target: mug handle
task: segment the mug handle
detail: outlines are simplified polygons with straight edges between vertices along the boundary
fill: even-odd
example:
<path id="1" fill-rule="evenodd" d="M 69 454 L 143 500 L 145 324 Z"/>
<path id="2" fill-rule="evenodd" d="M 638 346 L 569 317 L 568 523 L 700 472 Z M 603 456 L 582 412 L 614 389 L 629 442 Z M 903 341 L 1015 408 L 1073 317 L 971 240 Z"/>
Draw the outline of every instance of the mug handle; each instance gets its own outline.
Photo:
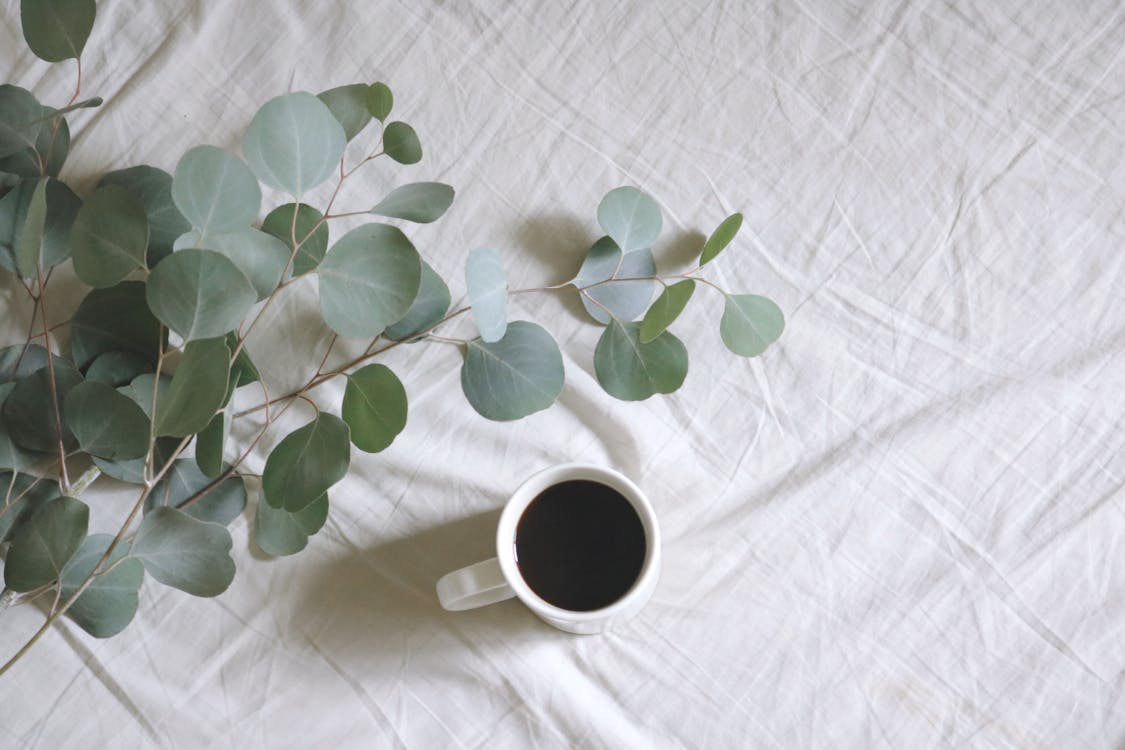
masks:
<path id="1" fill-rule="evenodd" d="M 447 574 L 437 581 L 436 587 L 439 600 L 443 608 L 450 611 L 461 611 L 479 607 L 516 597 L 515 592 L 508 584 L 502 572 L 497 558 L 493 557 Z"/>

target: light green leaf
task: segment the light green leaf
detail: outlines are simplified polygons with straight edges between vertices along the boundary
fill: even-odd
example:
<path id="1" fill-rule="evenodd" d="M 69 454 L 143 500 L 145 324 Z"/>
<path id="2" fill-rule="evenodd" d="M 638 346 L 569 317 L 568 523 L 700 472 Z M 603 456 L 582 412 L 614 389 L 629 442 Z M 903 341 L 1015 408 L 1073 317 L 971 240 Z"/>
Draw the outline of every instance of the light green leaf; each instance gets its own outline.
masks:
<path id="1" fill-rule="evenodd" d="M 119 393 L 111 386 L 95 382 L 84 382 L 77 385 L 68 393 L 63 409 L 66 424 L 73 433 L 80 447 L 89 454 L 112 460 L 124 460 L 142 457 L 147 452 L 150 426 L 148 418 L 140 407 L 129 398 Z"/>
<path id="2" fill-rule="evenodd" d="M 377 82 L 370 85 L 367 98 L 367 108 L 372 117 L 383 123 L 391 111 L 393 106 L 393 95 L 389 87 L 385 84 L 381 82 Z"/>
<path id="3" fill-rule="evenodd" d="M 46 366 L 17 381 L 6 400 L 0 413 L 10 436 L 18 445 L 29 450 L 58 454 L 58 441 L 55 403 L 50 384 L 50 371 Z M 63 403 L 71 389 L 82 382 L 82 377 L 73 366 L 59 359 L 54 360 L 55 393 L 59 404 Z M 74 437 L 63 421 L 62 426 L 63 445 L 69 450 L 77 446 Z"/>
<path id="4" fill-rule="evenodd" d="M 344 129 L 323 102 L 307 92 L 297 92 L 276 97 L 267 102 L 252 119 L 244 137 L 243 150 L 252 170 L 264 184 L 298 197 L 328 179 L 339 164 L 347 144 Z"/>
<path id="5" fill-rule="evenodd" d="M 202 521 L 228 525 L 243 512 L 247 501 L 246 480 L 236 474 L 219 481 L 202 473 L 194 462 L 189 459 L 180 459 L 175 462 L 147 498 L 144 510 L 146 514 L 159 507 L 168 507 L 180 510 Z M 230 466 L 222 466 L 225 471 Z M 183 507 L 190 500 L 191 504 Z"/>
<path id="6" fill-rule="evenodd" d="M 249 227 L 257 216 L 261 201 L 261 190 L 254 175 L 243 161 L 217 147 L 205 145 L 190 149 L 181 158 L 174 172 L 171 192 L 174 203 L 184 218 L 204 235 L 236 231 Z"/>
<path id="7" fill-rule="evenodd" d="M 30 49 L 40 58 L 49 62 L 56 62 L 80 56 L 92 28 L 95 16 L 95 0 L 21 0 L 21 18 L 24 37 Z"/>
<path id="8" fill-rule="evenodd" d="M 66 612 L 67 616 L 89 634 L 98 638 L 108 638 L 122 631 L 132 620 L 138 607 L 138 593 L 144 577 L 144 567 L 139 560 L 121 560 L 128 554 L 129 544 L 121 541 L 116 547 L 91 583 Z M 73 596 L 107 551 L 114 537 L 110 534 L 95 534 L 87 537 L 63 570 L 60 579 L 62 601 Z"/>
<path id="9" fill-rule="evenodd" d="M 701 267 L 719 255 L 733 239 L 741 227 L 743 220 L 742 213 L 735 213 L 728 217 L 717 227 L 706 241 L 701 254 L 699 265 Z"/>
<path id="10" fill-rule="evenodd" d="M 148 267 L 153 267 L 162 259 L 171 252 L 173 243 L 178 236 L 191 230 L 191 225 L 176 206 L 172 196 L 173 176 L 160 169 L 144 165 L 109 172 L 101 178 L 99 185 L 115 184 L 128 189 L 139 201 L 145 213 L 149 228 L 149 238 L 146 256 Z"/>
<path id="11" fill-rule="evenodd" d="M 33 192 L 27 211 L 19 245 L 16 250 L 16 265 L 20 275 L 30 279 L 36 277 L 39 269 L 44 231 L 47 215 L 46 178 L 39 180 Z"/>
<path id="12" fill-rule="evenodd" d="M 620 187 L 609 192 L 600 203 L 598 209 L 598 220 L 604 231 L 614 240 L 624 253 L 651 247 L 658 237 L 662 226 L 662 218 L 659 206 L 650 196 L 632 187 Z"/>
<path id="13" fill-rule="evenodd" d="M 371 121 L 371 114 L 367 108 L 367 101 L 369 93 L 369 87 L 364 84 L 352 84 L 334 88 L 320 93 L 316 96 L 325 104 L 342 127 L 347 141 L 352 140 Z"/>
<path id="14" fill-rule="evenodd" d="M 422 182 L 404 185 L 395 189 L 369 211 L 374 214 L 421 223 L 430 223 L 440 218 L 451 205 L 455 195 L 454 189 L 446 184 L 434 182 Z"/>
<path id="15" fill-rule="evenodd" d="M 326 324 L 343 337 L 366 338 L 378 335 L 387 326 L 400 320 L 409 309 L 419 290 L 421 277 L 421 259 L 411 243 L 399 229 L 383 224 L 368 224 L 352 230 L 333 245 L 318 268 L 321 310 Z"/>
<path id="16" fill-rule="evenodd" d="M 656 338 L 672 324 L 685 308 L 695 289 L 695 282 L 690 279 L 686 279 L 665 288 L 652 305 L 644 316 L 639 332 L 639 339 L 641 343 L 648 343 Z"/>
<path id="17" fill-rule="evenodd" d="M 606 324 L 614 317 L 623 322 L 632 321 L 642 314 L 649 305 L 656 283 L 653 279 L 656 273 L 655 263 L 651 251 L 647 249 L 638 250 L 622 255 L 615 242 L 610 237 L 604 237 L 593 245 L 573 284 L 578 288 L 587 290 L 580 297 L 583 305 L 589 314 L 599 323 Z M 633 279 L 625 281 L 607 281 L 612 278 Z"/>
<path id="18" fill-rule="evenodd" d="M 263 472 L 262 487 L 265 499 L 272 507 L 293 512 L 302 510 L 314 502 L 346 474 L 350 460 L 349 432 L 347 424 L 335 416 L 318 412 L 314 420 L 286 436 L 270 453 Z"/>
<path id="19" fill-rule="evenodd" d="M 6 157 L 26 149 L 35 149 L 43 124 L 44 108 L 29 91 L 20 87 L 3 83 L 0 87 L 0 157 Z"/>
<path id="20" fill-rule="evenodd" d="M 91 362 L 86 374 L 86 381 L 102 383 L 116 388 L 131 383 L 137 376 L 153 372 L 153 364 L 145 357 L 131 352 L 115 351 L 110 351 L 99 355 Z"/>
<path id="21" fill-rule="evenodd" d="M 469 402 L 478 413 L 489 419 L 499 421 L 515 420 L 549 407 L 560 395 L 564 382 L 564 372 L 561 352 L 551 335 L 538 325 L 524 321 L 509 322 L 505 336 L 493 344 L 476 339 L 467 343 L 461 375 L 462 389 Z"/>
<path id="22" fill-rule="evenodd" d="M 166 393 L 157 403 L 155 429 L 157 435 L 181 437 L 196 433 L 205 428 L 222 404 L 227 392 L 231 355 L 223 337 L 208 339 L 189 341 Z"/>
<path id="23" fill-rule="evenodd" d="M 274 508 L 266 502 L 259 502 L 255 513 L 254 540 L 263 551 L 272 556 L 292 555 L 304 549 L 307 545 L 309 538 L 322 528 L 327 518 L 329 507 L 329 493 L 325 492 L 312 503 L 303 509 L 294 513 L 281 509 Z"/>
<path id="24" fill-rule="evenodd" d="M 71 321 L 71 343 L 72 355 L 78 367 L 84 367 L 105 352 L 127 352 L 140 356 L 152 364 L 156 361 L 164 336 L 159 322 L 152 313 L 147 302 L 145 284 L 140 281 L 124 281 L 114 286 L 90 291 L 78 307 Z"/>
<path id="25" fill-rule="evenodd" d="M 272 235 L 256 229 L 246 229 L 233 233 L 208 235 L 205 239 L 206 248 L 219 252 L 234 262 L 252 284 L 259 300 L 265 299 L 276 289 L 281 280 L 291 253 L 285 243 Z"/>
<path id="26" fill-rule="evenodd" d="M 644 400 L 657 393 L 671 393 L 682 385 L 688 371 L 688 359 L 686 349 L 680 340 L 666 330 L 649 343 L 641 343 L 639 339 L 640 322 L 623 323 L 615 320 L 610 322 L 600 338 L 595 350 L 594 359 L 596 377 L 606 392 L 618 399 L 629 401 Z"/>
<path id="27" fill-rule="evenodd" d="M 507 283 L 499 254 L 494 248 L 477 248 L 470 253 L 466 263 L 466 283 L 473 314 L 482 338 L 485 342 L 493 343 L 503 338 L 507 325 L 506 307 L 507 297 Z"/>
<path id="28" fill-rule="evenodd" d="M 181 511 L 166 507 L 158 507 L 143 517 L 129 556 L 140 560 L 149 574 L 158 581 L 196 596 L 209 597 L 217 596 L 228 588 L 235 574 L 235 566 L 230 554 L 232 540 L 226 528 L 219 524 L 201 521 Z"/>
<path id="29" fill-rule="evenodd" d="M 422 148 L 416 133 L 413 128 L 405 123 L 395 121 L 390 123 L 385 126 L 383 138 L 383 150 L 385 154 L 397 162 L 407 165 L 419 162 L 422 157 Z"/>
<path id="30" fill-rule="evenodd" d="M 219 476 L 223 470 L 223 455 L 225 445 L 230 433 L 232 417 L 229 407 L 216 414 L 202 431 L 198 433 L 196 440 L 196 464 L 203 475 L 213 478 Z"/>
<path id="31" fill-rule="evenodd" d="M 291 253 L 294 244 L 293 236 L 300 245 L 292 265 L 292 276 L 300 276 L 316 269 L 326 254 L 329 240 L 329 228 L 321 213 L 311 206 L 291 203 L 278 207 L 267 216 L 260 229 L 265 232 L 281 240 Z M 293 223 L 294 206 L 298 206 L 296 224 Z"/>
<path id="32" fill-rule="evenodd" d="M 394 324 L 385 328 L 384 337 L 396 341 L 410 338 L 438 323 L 448 311 L 451 301 L 450 291 L 442 279 L 428 264 L 423 261 L 419 292 L 405 316 Z"/>
<path id="33" fill-rule="evenodd" d="M 0 543 L 9 541 L 23 534 L 24 526 L 33 514 L 51 501 L 58 498 L 58 488 L 54 481 L 20 473 L 14 474 L 10 471 L 0 471 L 0 489 L 6 497 L 10 493 L 8 505 L 0 506 Z"/>
<path id="34" fill-rule="evenodd" d="M 151 273 L 146 288 L 146 298 L 150 308 L 157 318 L 186 341 L 222 336 L 238 327 L 244 317 L 257 300 L 257 295 L 251 283 L 237 266 L 225 256 L 215 251 L 202 249 L 189 249 L 176 252 L 161 261 Z"/>
<path id="35" fill-rule="evenodd" d="M 776 303 L 766 297 L 746 294 L 742 295 L 727 295 L 723 314 L 720 323 L 720 331 L 723 342 L 732 352 L 745 357 L 754 357 L 764 352 L 769 345 L 778 339 L 784 328 L 784 315 Z"/>
<path id="36" fill-rule="evenodd" d="M 118 185 L 107 185 L 97 189 L 86 200 L 78 212 L 71 229 L 71 242 L 75 271 L 82 280 L 94 287 L 107 287 L 116 284 L 137 268 L 144 268 L 148 243 L 148 226 L 143 207 L 130 191 Z"/>
<path id="37" fill-rule="evenodd" d="M 44 504 L 30 516 L 9 549 L 5 562 L 4 573 L 5 586 L 17 592 L 27 592 L 57 580 L 64 567 L 78 549 L 86 535 L 89 519 L 89 508 L 83 503 L 71 497 L 61 497 Z"/>
<path id="38" fill-rule="evenodd" d="M 406 425 L 408 408 L 406 391 L 397 376 L 383 364 L 371 364 L 347 376 L 347 384 L 343 400 L 341 415 L 350 429 L 351 442 L 359 449 L 369 453 L 380 452 L 389 446 Z"/>

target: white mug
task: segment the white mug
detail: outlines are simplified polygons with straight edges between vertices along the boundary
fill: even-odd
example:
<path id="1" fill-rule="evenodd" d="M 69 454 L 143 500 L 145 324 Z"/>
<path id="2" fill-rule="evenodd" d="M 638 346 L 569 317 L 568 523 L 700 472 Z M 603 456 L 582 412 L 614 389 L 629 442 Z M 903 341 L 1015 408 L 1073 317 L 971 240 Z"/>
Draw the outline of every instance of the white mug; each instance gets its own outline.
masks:
<path id="1" fill-rule="evenodd" d="M 545 469 L 526 480 L 512 495 L 503 509 L 497 528 L 495 557 L 449 573 L 437 581 L 437 593 L 442 606 L 453 611 L 470 609 L 517 597 L 548 625 L 571 633 L 590 634 L 604 631 L 616 620 L 636 614 L 650 598 L 659 577 L 661 556 L 659 529 L 653 508 L 644 493 L 624 475 L 605 467 L 581 464 L 562 464 Z M 636 512 L 643 527 L 646 549 L 640 571 L 631 587 L 617 600 L 599 609 L 584 611 L 569 610 L 553 605 L 536 594 L 522 576 L 516 560 L 515 542 L 517 526 L 525 509 L 545 490 L 555 485 L 572 480 L 589 480 L 608 486 L 627 500 Z"/>

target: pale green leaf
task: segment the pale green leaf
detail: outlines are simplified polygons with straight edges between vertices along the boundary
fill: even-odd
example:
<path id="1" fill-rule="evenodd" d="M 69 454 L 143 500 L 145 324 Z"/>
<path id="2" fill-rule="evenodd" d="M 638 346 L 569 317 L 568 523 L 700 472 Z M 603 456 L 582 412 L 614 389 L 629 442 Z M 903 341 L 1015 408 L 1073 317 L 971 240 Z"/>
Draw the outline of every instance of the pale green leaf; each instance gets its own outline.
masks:
<path id="1" fill-rule="evenodd" d="M 244 136 L 243 149 L 252 171 L 264 184 L 297 197 L 328 179 L 339 164 L 347 144 L 344 129 L 323 102 L 307 92 L 297 92 L 273 98 L 260 108 L 252 120 Z"/>
<path id="2" fill-rule="evenodd" d="M 190 149 L 181 158 L 174 172 L 171 193 L 175 205 L 186 220 L 203 234 L 233 232 L 249 227 L 257 216 L 261 201 L 261 190 L 254 175 L 243 161 L 217 147 L 205 145 Z"/>
<path id="3" fill-rule="evenodd" d="M 217 596 L 228 588 L 235 574 L 235 566 L 230 554 L 232 542 L 229 532 L 220 524 L 201 521 L 181 511 L 168 507 L 158 507 L 143 517 L 129 556 L 140 560 L 149 574 L 158 581 L 196 596 L 209 597 Z"/>
<path id="4" fill-rule="evenodd" d="M 624 253 L 651 247 L 658 237 L 662 226 L 662 218 L 659 206 L 650 196 L 632 187 L 620 187 L 609 192 L 600 203 L 597 212 L 599 222 L 605 232 L 614 240 Z"/>
<path id="5" fill-rule="evenodd" d="M 146 288 L 146 298 L 150 308 L 157 318 L 186 341 L 221 336 L 237 328 L 258 297 L 251 283 L 242 272 L 229 258 L 215 251 L 202 249 L 188 249 L 176 252 L 161 261 L 151 273 Z"/>
<path id="6" fill-rule="evenodd" d="M 492 343 L 501 339 L 504 335 L 507 325 L 506 305 L 507 301 L 507 283 L 499 254 L 494 248 L 477 248 L 469 254 L 466 264 L 466 282 L 472 311 L 482 338 L 485 342 Z"/>
<path id="7" fill-rule="evenodd" d="M 723 313 L 720 323 L 720 331 L 723 342 L 733 352 L 741 356 L 750 357 L 758 356 L 765 351 L 767 347 L 779 338 L 784 328 L 784 316 L 780 308 L 770 299 L 756 295 L 746 294 L 742 295 L 727 295 Z"/>
<path id="8" fill-rule="evenodd" d="M 576 278 L 572 283 L 579 289 L 586 291 L 580 294 L 582 304 L 590 315 L 599 323 L 606 324 L 613 318 L 626 322 L 634 320 L 644 312 L 649 305 L 656 283 L 654 279 L 656 270 L 651 250 L 641 249 L 623 255 L 613 240 L 605 236 L 593 245 Z M 618 281 L 609 279 L 631 279 Z"/>
<path id="9" fill-rule="evenodd" d="M 434 182 L 422 182 L 404 185 L 396 188 L 371 209 L 371 213 L 391 218 L 401 219 L 419 223 L 430 223 L 441 217 L 453 202 L 455 191 L 450 185 Z"/>
<path id="10" fill-rule="evenodd" d="M 219 252 L 231 260 L 243 273 L 252 284 L 259 300 L 265 299 L 276 289 L 288 264 L 290 252 L 285 243 L 272 235 L 256 229 L 247 229 L 232 233 L 208 235 L 205 239 L 205 248 Z"/>

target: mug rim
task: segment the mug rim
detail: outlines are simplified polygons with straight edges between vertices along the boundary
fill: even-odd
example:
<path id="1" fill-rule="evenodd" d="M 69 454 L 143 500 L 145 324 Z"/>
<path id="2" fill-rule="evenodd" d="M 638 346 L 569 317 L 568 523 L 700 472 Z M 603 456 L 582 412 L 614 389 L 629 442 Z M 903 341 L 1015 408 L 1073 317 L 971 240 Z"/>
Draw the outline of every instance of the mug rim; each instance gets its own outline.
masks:
<path id="1" fill-rule="evenodd" d="M 527 478 L 512 494 L 504 507 L 497 527 L 496 542 L 498 562 L 506 580 L 521 601 L 541 616 L 572 622 L 585 622 L 605 619 L 629 608 L 638 593 L 645 590 L 650 579 L 658 574 L 657 562 L 660 548 L 660 535 L 654 511 L 646 495 L 635 483 L 622 473 L 607 466 L 585 463 L 563 463 L 546 467 Z M 609 605 L 595 610 L 570 610 L 550 603 L 534 592 L 523 578 L 515 558 L 515 533 L 520 517 L 529 504 L 544 490 L 559 483 L 579 479 L 597 481 L 619 492 L 631 505 L 640 519 L 645 536 L 646 549 L 640 572 L 626 592 Z"/>

